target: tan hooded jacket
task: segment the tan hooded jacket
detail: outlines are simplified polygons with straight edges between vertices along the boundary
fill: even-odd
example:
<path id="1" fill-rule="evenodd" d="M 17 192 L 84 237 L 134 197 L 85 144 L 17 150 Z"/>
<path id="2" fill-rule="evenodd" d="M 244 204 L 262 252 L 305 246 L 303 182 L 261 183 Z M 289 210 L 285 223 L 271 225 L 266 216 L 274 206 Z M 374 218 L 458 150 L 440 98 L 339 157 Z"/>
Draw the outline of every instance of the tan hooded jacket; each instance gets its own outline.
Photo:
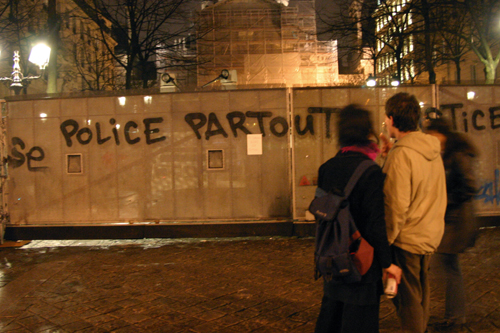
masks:
<path id="1" fill-rule="evenodd" d="M 418 131 L 409 133 L 395 143 L 388 155 L 382 171 L 386 174 L 384 186 L 386 222 L 389 243 L 414 254 L 429 254 L 435 252 L 439 245 L 444 231 L 444 219 L 447 202 L 445 171 L 440 153 L 441 149 L 439 140 L 433 136 Z"/>

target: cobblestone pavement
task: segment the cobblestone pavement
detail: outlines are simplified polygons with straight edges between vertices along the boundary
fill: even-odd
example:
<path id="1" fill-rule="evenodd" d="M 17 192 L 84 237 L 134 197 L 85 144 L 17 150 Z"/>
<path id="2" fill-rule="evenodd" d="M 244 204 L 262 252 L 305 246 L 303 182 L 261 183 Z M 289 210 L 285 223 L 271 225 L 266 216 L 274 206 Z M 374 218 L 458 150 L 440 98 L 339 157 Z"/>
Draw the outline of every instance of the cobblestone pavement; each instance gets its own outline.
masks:
<path id="1" fill-rule="evenodd" d="M 313 332 L 322 294 L 322 283 L 313 279 L 312 257 L 314 240 L 310 238 L 248 238 L 242 239 L 178 240 L 152 239 L 136 241 L 131 240 L 65 241 L 33 241 L 23 246 L 0 248 L 0 332 L 171 332 L 188 333 L 201 332 L 233 333 L 256 332 Z M 475 247 L 462 255 L 462 261 L 468 293 L 468 324 L 461 329 L 454 329 L 447 332 L 500 332 L 500 275 L 500 227 L 482 230 Z M 381 332 L 398 332 L 398 323 L 392 304 L 383 298 L 380 316 Z M 440 319 L 444 312 L 443 293 L 434 286 L 432 299 L 431 324 Z M 437 332 L 430 325 L 429 332 Z"/>

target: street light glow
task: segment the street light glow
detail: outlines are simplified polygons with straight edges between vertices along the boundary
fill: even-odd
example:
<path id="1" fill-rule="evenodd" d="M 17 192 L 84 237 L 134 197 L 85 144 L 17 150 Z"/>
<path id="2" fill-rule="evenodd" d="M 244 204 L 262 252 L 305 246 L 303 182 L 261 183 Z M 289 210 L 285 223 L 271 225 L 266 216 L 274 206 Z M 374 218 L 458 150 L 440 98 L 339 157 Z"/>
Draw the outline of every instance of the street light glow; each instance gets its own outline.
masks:
<path id="1" fill-rule="evenodd" d="M 51 48 L 43 43 L 39 43 L 33 47 L 29 56 L 29 61 L 37 65 L 41 69 L 45 69 L 49 62 L 51 50 Z"/>
<path id="2" fill-rule="evenodd" d="M 20 50 L 14 50 L 13 61 L 13 69 L 11 77 L 0 77 L 0 81 L 11 81 L 10 87 L 13 92 L 17 95 L 26 87 L 26 82 L 31 80 L 40 79 L 43 75 L 43 71 L 48 64 L 50 55 L 50 48 L 44 44 L 37 44 L 32 50 L 28 59 L 31 62 L 39 66 L 42 72 L 40 75 L 36 75 L 24 76 L 21 71 L 20 62 Z"/>
<path id="3" fill-rule="evenodd" d="M 396 87 L 400 85 L 400 81 L 398 76 L 396 75 L 392 77 L 391 82 L 391 86 Z"/>
<path id="4" fill-rule="evenodd" d="M 376 78 L 374 76 L 370 75 L 367 80 L 366 84 L 368 87 L 372 87 L 376 86 L 377 82 L 376 83 Z"/>

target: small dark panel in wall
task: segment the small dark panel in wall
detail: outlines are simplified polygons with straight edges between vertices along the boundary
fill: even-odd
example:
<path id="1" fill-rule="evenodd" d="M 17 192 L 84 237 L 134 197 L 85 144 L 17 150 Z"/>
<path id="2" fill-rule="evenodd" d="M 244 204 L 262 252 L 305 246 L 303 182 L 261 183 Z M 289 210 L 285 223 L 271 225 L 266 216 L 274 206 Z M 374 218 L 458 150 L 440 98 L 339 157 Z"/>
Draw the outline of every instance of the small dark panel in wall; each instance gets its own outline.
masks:
<path id="1" fill-rule="evenodd" d="M 70 174 L 81 174 L 83 173 L 82 160 L 82 154 L 67 154 L 67 173 Z"/>
<path id="2" fill-rule="evenodd" d="M 223 170 L 224 168 L 224 151 L 222 150 L 208 150 L 207 155 L 207 166 L 209 170 Z"/>

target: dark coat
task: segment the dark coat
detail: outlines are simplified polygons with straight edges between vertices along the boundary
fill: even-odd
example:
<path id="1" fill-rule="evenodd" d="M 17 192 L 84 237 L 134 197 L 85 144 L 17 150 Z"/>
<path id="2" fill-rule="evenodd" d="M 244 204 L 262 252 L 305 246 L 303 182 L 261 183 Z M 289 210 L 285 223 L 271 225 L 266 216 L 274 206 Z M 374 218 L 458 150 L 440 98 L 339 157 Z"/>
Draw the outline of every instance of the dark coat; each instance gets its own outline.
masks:
<path id="1" fill-rule="evenodd" d="M 445 230 L 443 238 L 438 248 L 438 253 L 449 253 L 454 254 L 463 252 L 467 248 L 473 246 L 477 235 L 478 227 L 477 220 L 474 214 L 473 197 L 476 192 L 476 186 L 474 172 L 475 164 L 476 150 L 463 134 L 453 133 L 453 136 L 447 138 L 446 147 L 443 158 L 446 174 L 448 203 L 445 218 Z"/>
<path id="2" fill-rule="evenodd" d="M 379 301 L 379 296 L 382 292 L 382 285 L 381 281 L 382 269 L 389 267 L 392 262 L 387 237 L 385 224 L 383 188 L 384 176 L 379 165 L 374 165 L 366 170 L 353 189 L 349 198 L 350 210 L 356 225 L 362 235 L 374 248 L 374 260 L 370 269 L 363 277 L 361 283 L 347 284 L 338 284 L 332 297 L 344 302 L 356 304 L 372 304 Z M 336 189 L 343 190 L 358 165 L 363 161 L 369 159 L 364 153 L 350 152 L 343 153 L 339 152 L 336 156 L 326 162 L 320 167 L 318 177 L 318 186 L 327 192 Z"/>

